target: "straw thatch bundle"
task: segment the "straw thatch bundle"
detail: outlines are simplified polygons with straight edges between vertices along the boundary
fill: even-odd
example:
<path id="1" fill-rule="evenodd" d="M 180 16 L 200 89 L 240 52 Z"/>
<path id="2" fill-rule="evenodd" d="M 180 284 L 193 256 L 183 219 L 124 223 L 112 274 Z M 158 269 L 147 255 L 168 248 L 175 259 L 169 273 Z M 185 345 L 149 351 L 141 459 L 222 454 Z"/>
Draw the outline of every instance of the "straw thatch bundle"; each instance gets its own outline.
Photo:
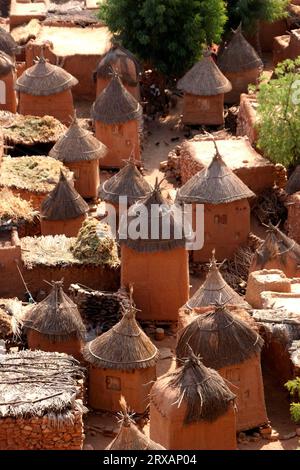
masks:
<path id="1" fill-rule="evenodd" d="M 1 307 L 0 310 L 0 339 L 4 339 L 5 340 L 9 337 L 11 337 L 13 333 L 12 329 L 12 325 L 11 318 Z"/>
<path id="2" fill-rule="evenodd" d="M 163 391 L 170 390 L 170 395 L 176 400 L 171 404 L 178 407 L 185 406 L 186 410 L 184 422 L 185 425 L 202 421 L 215 421 L 219 417 L 225 414 L 236 397 L 229 389 L 220 375 L 215 370 L 205 367 L 196 355 L 189 351 L 185 358 L 182 365 L 175 370 L 164 375 L 158 380 L 152 389 L 151 394 L 151 400 L 156 406 L 160 407 L 161 393 Z"/>
<path id="3" fill-rule="evenodd" d="M 217 61 L 218 65 L 222 72 L 231 72 L 236 73 L 248 70 L 263 68 L 263 63 L 253 47 L 249 43 L 244 37 L 241 30 L 240 26 L 233 34 L 233 36 L 229 43 L 224 46 L 221 51 Z"/>
<path id="4" fill-rule="evenodd" d="M 101 187 L 99 195 L 102 200 L 117 204 L 119 203 L 119 197 L 126 196 L 129 205 L 144 199 L 154 190 L 142 175 L 135 164 L 134 160 L 130 159 L 120 171 L 109 179 L 105 181 Z"/>
<path id="5" fill-rule="evenodd" d="M 0 409 L 0 418 L 8 417 L 19 418 L 33 416 L 40 417 L 48 415 L 48 426 L 59 427 L 61 420 L 73 422 L 74 417 L 72 411 L 79 409 L 82 413 L 84 409 L 77 398 L 81 393 L 79 382 L 84 376 L 83 371 L 76 360 L 70 356 L 61 353 L 23 350 L 19 352 L 5 355 L 0 357 L 0 394 L 1 398 Z"/>
<path id="6" fill-rule="evenodd" d="M 121 218 L 119 229 L 119 243 L 125 245 L 134 250 L 141 252 L 151 252 L 169 250 L 176 248 L 185 246 L 186 238 L 189 234 L 183 233 L 183 228 L 180 220 L 176 219 L 175 206 L 171 206 L 167 200 L 163 197 L 157 181 L 155 187 L 150 195 L 143 200 L 133 205 L 129 210 L 127 215 L 128 223 L 125 218 Z M 128 233 L 128 228 L 132 222 L 137 219 L 142 219 L 143 232 L 140 237 L 136 239 L 130 238 L 130 233 Z M 157 213 L 152 214 L 155 207 L 157 209 Z"/>
<path id="7" fill-rule="evenodd" d="M 120 264 L 116 242 L 112 235 L 110 228 L 107 224 L 100 223 L 97 219 L 90 218 L 84 221 L 72 250 L 74 257 L 78 259 L 82 262 L 103 265 L 107 265 L 111 267 L 116 267 Z"/>
<path id="8" fill-rule="evenodd" d="M 30 202 L 20 198 L 19 196 L 15 195 L 7 188 L 0 189 L 0 223 L 4 221 L 9 219 L 14 222 L 23 221 L 32 221 L 37 213 L 34 211 L 32 206 Z"/>
<path id="9" fill-rule="evenodd" d="M 0 186 L 2 186 L 27 190 L 36 193 L 47 193 L 52 190 L 59 180 L 61 169 L 69 180 L 72 176 L 72 174 L 68 169 L 64 167 L 62 163 L 50 157 L 40 156 L 29 156 L 12 158 L 8 156 L 3 158 L 1 166 L 0 181 Z"/>
<path id="10" fill-rule="evenodd" d="M 12 57 L 14 57 L 16 53 L 18 50 L 18 46 L 11 34 L 4 29 L 4 28 L 0 27 L 0 51 L 2 51 L 8 55 Z"/>
<path id="11" fill-rule="evenodd" d="M 67 131 L 61 137 L 50 151 L 49 156 L 57 159 L 65 163 L 79 162 L 82 161 L 98 160 L 104 157 L 107 152 L 107 147 L 94 137 L 91 132 L 81 127 L 76 117 L 75 117 Z"/>
<path id="12" fill-rule="evenodd" d="M 42 217 L 48 220 L 59 220 L 74 219 L 89 212 L 89 207 L 88 205 L 76 190 L 71 182 L 67 180 L 62 170 L 61 169 L 59 182 L 42 203 L 41 209 Z"/>
<path id="13" fill-rule="evenodd" d="M 216 153 L 208 167 L 203 169 L 186 182 L 178 191 L 176 201 L 186 203 L 196 203 L 219 204 L 228 203 L 242 199 L 251 198 L 255 195 L 231 169 L 227 166 L 216 148 Z"/>
<path id="14" fill-rule="evenodd" d="M 26 268 L 31 269 L 35 266 L 41 265 L 46 266 L 55 266 L 78 265 L 83 264 L 79 259 L 75 258 L 71 250 L 76 242 L 76 238 L 67 237 L 64 235 L 54 235 L 56 236 L 26 237 L 21 238 L 22 260 Z"/>
<path id="15" fill-rule="evenodd" d="M 87 343 L 83 351 L 83 355 L 86 361 L 97 367 L 102 368 L 125 370 L 130 370 L 154 367 L 158 359 L 159 353 L 157 349 L 148 336 L 144 332 L 136 321 L 135 314 L 136 311 L 131 302 L 131 306 L 125 311 L 122 319 L 108 331 L 92 341 Z"/>
<path id="16" fill-rule="evenodd" d="M 121 418 L 121 426 L 119 431 L 117 435 L 113 441 L 106 447 L 106 450 L 150 450 L 164 450 L 164 447 L 158 444 L 153 441 L 142 432 L 138 428 L 130 415 L 128 411 L 127 405 L 124 397 L 122 396 L 120 400 L 120 404 L 122 411 L 120 414 Z"/>
<path id="17" fill-rule="evenodd" d="M 47 96 L 65 91 L 78 84 L 78 80 L 62 68 L 49 63 L 42 55 L 37 62 L 33 66 L 29 68 L 17 79 L 15 87 L 17 91 L 34 96 Z"/>
<path id="18" fill-rule="evenodd" d="M 295 193 L 300 191 L 300 165 L 298 165 L 288 180 L 285 190 L 287 194 L 291 195 Z"/>
<path id="19" fill-rule="evenodd" d="M 129 86 L 137 86 L 139 82 L 139 77 L 141 72 L 141 68 L 139 63 L 135 56 L 130 52 L 126 49 L 118 44 L 114 44 L 108 52 L 104 56 L 99 63 L 97 67 L 96 72 L 97 77 L 105 78 L 109 78 L 111 76 L 113 67 L 117 71 L 123 83 Z M 134 65 L 134 68 L 130 67 L 130 63 Z"/>
<path id="20" fill-rule="evenodd" d="M 200 96 L 210 96 L 227 93 L 227 92 L 231 91 L 232 87 L 230 83 L 222 73 L 209 55 L 205 55 L 202 59 L 193 66 L 192 69 L 187 72 L 185 76 L 178 81 L 177 87 L 187 93 Z"/>
<path id="21" fill-rule="evenodd" d="M 31 19 L 28 23 L 17 26 L 11 31 L 11 34 L 15 42 L 20 46 L 25 45 L 32 39 L 36 39 L 36 38 L 42 27 L 41 22 L 37 19 Z"/>
<path id="22" fill-rule="evenodd" d="M 0 77 L 7 75 L 11 70 L 15 68 L 14 62 L 10 56 L 4 52 L 0 50 Z"/>
<path id="23" fill-rule="evenodd" d="M 191 309 L 215 305 L 216 301 L 222 304 L 228 303 L 231 305 L 239 305 L 250 309 L 250 305 L 236 292 L 227 284 L 220 272 L 213 252 L 209 268 L 209 271 L 204 282 L 187 303 L 186 306 Z"/>
<path id="24" fill-rule="evenodd" d="M 66 128 L 60 121 L 51 116 L 47 116 L 39 117 L 27 115 L 26 116 L 20 115 L 12 115 L 13 119 L 9 119 L 8 123 L 4 123 L 2 129 L 5 143 L 9 145 L 32 145 L 44 143 L 54 144 L 61 136 L 65 132 Z"/>
<path id="25" fill-rule="evenodd" d="M 193 352 L 201 357 L 205 365 L 215 369 L 219 369 L 241 363 L 260 352 L 263 345 L 263 339 L 244 322 L 238 318 L 223 306 L 216 306 L 213 311 L 198 316 L 188 325 L 183 329 L 176 348 L 176 354 L 178 358 L 183 358 L 187 356 L 189 347 L 192 348 Z"/>
<path id="26" fill-rule="evenodd" d="M 73 302 L 64 292 L 62 286 L 63 282 L 59 281 L 60 282 L 53 282 L 53 287 L 49 295 L 42 301 L 34 305 L 27 310 L 23 322 L 25 331 L 32 330 L 36 331 L 46 336 L 51 340 L 56 341 L 66 341 L 70 339 L 70 337 L 76 337 L 83 340 L 85 336 L 85 327 L 83 323 L 79 312 L 76 305 Z"/>
<path id="27" fill-rule="evenodd" d="M 141 106 L 131 93 L 126 90 L 119 77 L 115 72 L 109 84 L 97 98 L 92 107 L 91 114 L 92 119 L 103 122 L 107 124 L 117 124 L 133 120 L 139 120 L 142 115 L 142 110 Z"/>
<path id="28" fill-rule="evenodd" d="M 258 264 L 263 266 L 272 259 L 280 257 L 283 260 L 284 264 L 288 255 L 293 256 L 296 260 L 299 265 L 300 263 L 300 246 L 296 242 L 296 241 L 290 238 L 282 232 L 279 228 L 269 224 L 269 227 L 266 238 L 260 247 L 256 251 L 256 256 Z"/>

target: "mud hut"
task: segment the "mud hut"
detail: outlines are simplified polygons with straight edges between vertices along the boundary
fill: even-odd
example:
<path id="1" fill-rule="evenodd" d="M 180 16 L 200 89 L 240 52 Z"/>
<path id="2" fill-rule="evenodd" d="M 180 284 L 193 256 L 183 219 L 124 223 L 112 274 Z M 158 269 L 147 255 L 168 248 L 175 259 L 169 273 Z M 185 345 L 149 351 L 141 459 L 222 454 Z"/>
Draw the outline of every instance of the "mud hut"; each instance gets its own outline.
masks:
<path id="1" fill-rule="evenodd" d="M 78 83 L 77 79 L 60 67 L 51 64 L 41 55 L 37 62 L 31 67 L 24 71 L 22 75 L 17 79 L 15 88 L 19 93 L 19 114 L 38 116 L 50 115 L 56 118 L 65 124 L 69 124 L 74 115 L 74 109 L 71 88 Z"/>
<path id="2" fill-rule="evenodd" d="M 196 356 L 190 353 L 179 368 L 160 377 L 153 387 L 150 394 L 150 437 L 167 449 L 178 450 L 236 450 L 236 419 L 234 405 L 235 396 L 230 390 L 221 376 L 215 371 L 204 366 Z"/>
<path id="3" fill-rule="evenodd" d="M 152 193 L 143 201 L 131 207 L 128 213 L 128 225 L 125 217 L 120 219 L 119 236 L 119 242 L 121 246 L 121 285 L 126 288 L 130 285 L 134 285 L 134 302 L 139 310 L 138 318 L 144 320 L 176 322 L 179 308 L 188 301 L 189 287 L 188 252 L 185 247 L 186 239 L 181 227 L 175 217 L 175 210 L 162 195 L 158 183 Z M 144 215 L 142 231 L 134 240 L 127 228 L 139 218 L 139 213 Z M 182 238 L 177 238 L 178 232 Z"/>
<path id="4" fill-rule="evenodd" d="M 196 174 L 178 190 L 176 201 L 179 203 L 192 203 L 194 206 L 194 224 L 196 224 L 196 211 L 197 205 L 204 204 L 204 245 L 202 249 L 193 252 L 194 261 L 201 262 L 208 262 L 212 251 L 214 248 L 218 259 L 232 258 L 235 250 L 247 242 L 248 236 L 250 232 L 250 207 L 248 199 L 255 195 L 225 163 L 216 146 L 216 152 L 209 166 Z"/>
<path id="5" fill-rule="evenodd" d="M 99 160 L 103 158 L 107 152 L 107 148 L 87 130 L 82 128 L 75 116 L 72 123 L 66 132 L 56 143 L 49 153 L 50 156 L 64 163 L 75 175 L 75 188 L 82 197 L 89 198 L 97 198 L 100 183 L 99 168 Z"/>
<path id="6" fill-rule="evenodd" d="M 63 234 L 69 237 L 77 237 L 79 231 L 83 222 L 86 218 L 89 210 L 89 206 L 78 193 L 74 187 L 72 182 L 67 180 L 63 172 L 61 171 L 59 182 L 43 202 L 41 208 L 41 231 L 43 236 L 50 235 L 58 235 Z"/>
<path id="7" fill-rule="evenodd" d="M 121 427 L 117 435 L 113 441 L 109 445 L 105 450 L 114 450 L 112 451 L 120 450 L 124 451 L 125 450 L 165 450 L 162 446 L 154 442 L 142 432 L 140 431 L 132 418 L 132 414 L 129 413 L 125 399 L 121 396 L 120 405 L 122 410 L 120 414 Z"/>
<path id="8" fill-rule="evenodd" d="M 140 99 L 140 90 L 139 81 L 141 70 L 140 64 L 139 63 L 133 54 L 118 44 L 114 44 L 108 52 L 104 56 L 99 63 L 96 70 L 97 86 L 97 97 L 107 87 L 111 79 L 112 70 L 118 73 L 123 84 L 127 91 L 131 93 L 138 102 Z"/>
<path id="9" fill-rule="evenodd" d="M 104 182 L 101 187 L 99 195 L 102 201 L 104 201 L 108 204 L 113 205 L 119 215 L 120 198 L 127 198 L 127 205 L 124 200 L 124 210 L 125 210 L 132 205 L 145 199 L 153 190 L 152 186 L 148 183 L 139 170 L 136 162 L 132 157 L 126 161 L 125 166 L 116 174 Z"/>
<path id="10" fill-rule="evenodd" d="M 131 408 L 137 413 L 144 413 L 149 403 L 149 393 L 153 383 L 156 379 L 156 363 L 158 359 L 158 350 L 137 323 L 135 316 L 136 311 L 132 304 L 125 312 L 121 320 L 109 330 L 85 345 L 83 352 L 84 359 L 90 364 L 89 377 L 89 403 L 92 408 L 117 412 L 122 394 Z"/>
<path id="11" fill-rule="evenodd" d="M 296 241 L 290 238 L 282 232 L 279 228 L 269 224 L 269 227 L 266 238 L 260 247 L 255 251 L 250 268 L 250 272 L 266 269 L 278 269 L 284 272 L 285 275 L 289 278 L 300 277 L 300 247 L 296 242 Z"/>
<path id="12" fill-rule="evenodd" d="M 208 51 L 201 60 L 194 65 L 192 69 L 188 71 L 184 77 L 178 81 L 177 87 L 184 91 L 183 112 L 183 123 L 190 125 L 220 125 L 224 124 L 224 94 L 231 90 L 231 84 L 221 72 L 211 57 Z"/>
<path id="13" fill-rule="evenodd" d="M 0 51 L 1 51 L 8 55 L 13 59 L 15 59 L 15 56 L 19 49 L 18 45 L 15 41 L 11 34 L 4 29 L 4 28 L 0 27 Z"/>
<path id="14" fill-rule="evenodd" d="M 242 33 L 241 26 L 233 34 L 233 36 L 229 42 L 221 48 L 218 58 L 217 63 L 220 69 L 227 78 L 232 83 L 232 90 L 225 94 L 225 103 L 232 104 L 239 104 L 241 93 L 247 93 L 249 84 L 257 84 L 260 75 L 263 69 L 263 64 L 257 53 L 244 37 Z"/>
<path id="15" fill-rule="evenodd" d="M 40 350 L 52 352 L 55 351 L 69 354 L 77 359 L 81 359 L 81 349 L 85 334 L 85 328 L 76 305 L 71 300 L 64 292 L 62 286 L 62 281 L 53 282 L 52 290 L 49 295 L 42 301 L 35 304 L 27 310 L 24 319 L 24 329 L 26 333 L 29 348 L 33 350 Z"/>
<path id="16" fill-rule="evenodd" d="M 15 65 L 13 59 L 3 51 L 0 51 L 0 110 L 11 111 L 9 112 L 16 113 L 17 108 L 17 104 L 16 95 L 14 88 L 14 83 L 16 78 Z"/>
<path id="17" fill-rule="evenodd" d="M 181 333 L 176 349 L 176 354 L 179 359 L 185 358 L 188 353 L 188 347 L 192 348 L 194 354 L 199 355 L 206 367 L 210 367 L 218 371 L 223 378 L 227 380 L 231 389 L 237 396 L 237 430 L 240 431 L 252 429 L 268 422 L 265 404 L 260 355 L 263 344 L 262 338 L 244 321 L 240 319 L 223 306 L 219 305 L 210 312 L 197 316 Z"/>
<path id="18" fill-rule="evenodd" d="M 204 282 L 186 304 L 186 307 L 191 310 L 196 308 L 199 313 L 200 309 L 204 311 L 211 308 L 217 302 L 224 304 L 234 305 L 246 308 L 250 308 L 250 305 L 236 292 L 228 284 L 223 277 L 217 264 L 214 251 L 213 251 L 208 273 Z"/>
<path id="19" fill-rule="evenodd" d="M 35 351 L 26 350 L 0 356 L 0 394 L 2 398 L 0 406 L 0 450 L 78 450 L 82 449 L 84 437 L 83 421 L 82 416 L 86 410 L 82 403 L 84 374 L 77 361 L 66 355 L 53 352 Z"/>
<path id="20" fill-rule="evenodd" d="M 98 139 L 105 144 L 108 149 L 108 154 L 101 160 L 101 167 L 121 168 L 124 164 L 124 159 L 128 158 L 133 154 L 134 158 L 139 161 L 141 160 L 140 152 L 139 129 L 142 116 L 142 108 L 138 102 L 126 89 L 122 83 L 118 75 L 114 74 L 109 84 L 97 98 L 92 107 L 91 114 L 92 118 L 95 122 L 95 134 Z"/>

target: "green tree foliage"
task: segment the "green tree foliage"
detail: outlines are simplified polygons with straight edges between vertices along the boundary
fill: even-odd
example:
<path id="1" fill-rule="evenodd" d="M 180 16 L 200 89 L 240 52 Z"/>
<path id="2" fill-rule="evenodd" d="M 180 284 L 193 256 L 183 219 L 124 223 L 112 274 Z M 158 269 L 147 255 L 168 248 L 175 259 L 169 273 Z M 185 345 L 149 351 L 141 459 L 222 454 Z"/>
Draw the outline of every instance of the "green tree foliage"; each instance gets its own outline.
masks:
<path id="1" fill-rule="evenodd" d="M 270 160 L 276 163 L 280 163 L 286 166 L 300 164 L 300 58 L 297 58 L 294 62 L 290 60 L 284 61 L 276 68 L 275 73 L 276 78 L 271 80 L 267 83 L 261 84 L 257 97 L 258 101 L 258 113 L 259 123 L 258 127 L 259 133 L 258 146 Z"/>
<path id="2" fill-rule="evenodd" d="M 201 56 L 203 45 L 220 41 L 226 19 L 226 9 L 224 0 L 107 0 L 100 7 L 99 16 L 107 25 L 116 38 L 121 41 L 122 45 L 134 53 L 141 59 L 165 74 L 176 76 L 183 74 Z"/>
<path id="3" fill-rule="evenodd" d="M 228 28 L 236 28 L 241 22 L 243 26 L 243 30 L 250 32 L 255 32 L 258 21 L 265 21 L 272 22 L 285 17 L 287 13 L 286 7 L 290 2 L 290 0 L 227 0 L 228 16 Z"/>
<path id="4" fill-rule="evenodd" d="M 299 423 L 300 423 L 300 379 L 298 376 L 296 379 L 288 381 L 285 385 L 285 386 L 288 390 L 292 398 L 293 398 L 298 401 L 296 402 L 291 403 L 290 409 L 292 418 L 294 422 Z"/>

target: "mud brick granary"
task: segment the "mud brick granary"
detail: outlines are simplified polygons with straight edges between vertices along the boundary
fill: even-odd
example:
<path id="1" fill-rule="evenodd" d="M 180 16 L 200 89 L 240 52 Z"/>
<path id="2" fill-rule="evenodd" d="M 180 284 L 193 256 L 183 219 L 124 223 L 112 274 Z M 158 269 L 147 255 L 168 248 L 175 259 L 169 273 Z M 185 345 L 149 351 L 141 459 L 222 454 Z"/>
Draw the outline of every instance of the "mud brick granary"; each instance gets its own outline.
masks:
<path id="1" fill-rule="evenodd" d="M 40 116 L 49 115 L 56 118 L 65 124 L 69 124 L 74 115 L 74 110 L 72 93 L 71 88 L 78 83 L 77 79 L 60 67 L 50 64 L 42 55 L 34 65 L 23 72 L 16 82 L 16 89 L 19 93 L 19 113 L 27 115 Z"/>
<path id="2" fill-rule="evenodd" d="M 242 245 L 246 244 L 248 236 L 250 232 L 250 207 L 248 199 L 255 195 L 233 172 L 224 162 L 216 146 L 216 153 L 210 165 L 199 172 L 195 175 L 184 185 L 177 192 L 177 202 L 182 203 L 193 204 L 196 215 L 196 204 L 204 205 L 204 245 L 202 249 L 193 252 L 194 261 L 201 262 L 205 262 L 209 261 L 212 250 L 215 249 L 217 259 L 231 258 L 235 250 Z"/>
<path id="3" fill-rule="evenodd" d="M 120 397 L 124 396 L 130 408 L 137 413 L 144 413 L 149 403 L 149 393 L 153 383 L 156 379 L 156 363 L 158 359 L 158 350 L 139 326 L 135 318 L 135 309 L 132 305 L 125 311 L 122 319 L 108 331 L 87 344 L 84 348 L 83 353 L 85 360 L 90 364 L 89 377 L 89 404 L 92 408 L 118 412 Z"/>
<path id="4" fill-rule="evenodd" d="M 17 107 L 16 93 L 14 87 L 16 77 L 15 68 L 15 64 L 12 58 L 4 52 L 0 50 L 0 110 L 11 111 L 9 112 L 16 113 Z"/>
<path id="5" fill-rule="evenodd" d="M 19 49 L 19 47 L 15 41 L 11 34 L 1 27 L 0 28 L 0 51 L 4 52 L 8 55 L 14 60 L 15 56 Z"/>
<path id="6" fill-rule="evenodd" d="M 234 405 L 235 394 L 232 393 L 221 376 L 214 370 L 205 367 L 195 355 L 190 354 L 179 368 L 160 377 L 153 387 L 150 394 L 150 437 L 167 449 L 176 450 L 186 449 L 195 450 L 236 450 L 236 419 Z"/>
<path id="7" fill-rule="evenodd" d="M 139 103 L 126 89 L 122 83 L 120 77 L 116 74 L 114 74 L 109 84 L 97 98 L 92 107 L 91 114 L 92 118 L 95 122 L 95 134 L 98 139 L 106 145 L 108 149 L 108 154 L 101 160 L 101 167 L 119 168 L 124 166 L 124 160 L 133 155 L 138 162 L 141 158 L 140 153 L 140 143 L 139 136 L 140 122 L 142 118 L 142 109 Z"/>
<path id="8" fill-rule="evenodd" d="M 182 230 L 175 219 L 174 212 L 167 200 L 162 195 L 159 187 L 157 184 L 152 193 L 143 201 L 131 207 L 128 213 L 128 227 L 126 221 L 121 218 L 119 232 L 119 242 L 121 246 L 121 285 L 127 288 L 130 284 L 134 284 L 134 301 L 139 310 L 138 318 L 145 320 L 176 322 L 179 308 L 188 301 L 189 285 L 188 254 L 185 245 L 184 233 L 180 239 L 176 238 L 176 233 Z M 137 214 L 146 209 L 147 215 L 147 220 L 143 221 L 143 229 L 147 237 L 142 234 L 136 239 L 132 239 L 128 230 L 130 223 L 136 219 Z M 166 220 L 170 233 L 164 234 L 163 227 Z M 150 217 L 153 207 L 157 209 L 157 215 Z"/>
<path id="9" fill-rule="evenodd" d="M 178 88 L 184 91 L 183 123 L 191 125 L 222 125 L 224 122 L 224 94 L 231 90 L 231 84 L 221 72 L 207 51 L 203 58 L 192 67 L 182 79 L 178 81 Z"/>
<path id="10" fill-rule="evenodd" d="M 41 229 L 42 235 L 58 235 L 63 234 L 69 237 L 77 237 L 79 231 L 83 222 L 86 218 L 89 210 L 89 206 L 78 193 L 73 186 L 73 182 L 69 181 L 61 171 L 59 182 L 43 202 L 41 208 Z"/>
<path id="11" fill-rule="evenodd" d="M 264 392 L 261 368 L 261 349 L 263 345 L 263 340 L 246 322 L 240 319 L 223 306 L 216 306 L 212 311 L 198 316 L 182 331 L 176 349 L 176 354 L 179 359 L 186 358 L 190 346 L 196 355 L 201 357 L 205 366 L 210 367 L 218 371 L 222 377 L 227 380 L 232 390 L 237 396 L 237 430 L 241 431 L 255 428 L 268 422 L 265 405 Z"/>
<path id="12" fill-rule="evenodd" d="M 103 158 L 107 152 L 107 148 L 87 130 L 81 127 L 76 117 L 75 117 L 69 128 L 66 132 L 56 143 L 49 153 L 50 156 L 60 161 L 73 172 L 75 181 L 75 188 L 82 197 L 87 198 L 97 198 L 100 183 L 99 168 L 99 163 Z"/>
<path id="13" fill-rule="evenodd" d="M 99 63 L 96 70 L 97 86 L 97 96 L 107 87 L 111 79 L 112 71 L 113 70 L 118 73 L 126 89 L 139 101 L 140 97 L 140 92 L 139 79 L 141 71 L 140 65 L 134 55 L 120 45 L 115 44 L 104 56 Z"/>
<path id="14" fill-rule="evenodd" d="M 257 84 L 258 79 L 263 69 L 263 64 L 255 50 L 246 40 L 243 35 L 240 26 L 233 34 L 233 36 L 229 42 L 220 49 L 217 62 L 220 69 L 230 82 L 232 86 L 232 90 L 225 95 L 225 103 L 232 104 L 239 104 L 241 93 L 247 93 L 249 84 Z"/>
<path id="15" fill-rule="evenodd" d="M 62 282 L 53 282 L 53 286 L 51 292 L 44 300 L 29 307 L 24 318 L 24 328 L 26 333 L 29 348 L 33 350 L 54 351 L 70 354 L 77 359 L 81 359 L 81 349 L 85 334 L 85 327 L 83 323 L 79 312 L 76 306 L 64 292 L 62 286 Z"/>

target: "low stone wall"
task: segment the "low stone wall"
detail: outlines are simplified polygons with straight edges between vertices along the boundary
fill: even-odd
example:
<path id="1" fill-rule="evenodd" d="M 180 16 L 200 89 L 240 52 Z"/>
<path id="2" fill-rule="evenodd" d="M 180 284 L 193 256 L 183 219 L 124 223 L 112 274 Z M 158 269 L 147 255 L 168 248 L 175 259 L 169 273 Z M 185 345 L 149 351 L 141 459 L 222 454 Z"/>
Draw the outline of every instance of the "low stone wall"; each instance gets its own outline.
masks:
<path id="1" fill-rule="evenodd" d="M 247 136 L 251 145 L 255 144 L 258 139 L 257 118 L 256 108 L 257 106 L 257 98 L 253 95 L 241 94 L 239 111 L 237 121 L 237 136 Z"/>
<path id="2" fill-rule="evenodd" d="M 72 410 L 67 420 L 59 420 L 59 427 L 50 416 L 21 418 L 0 418 L 0 450 L 81 450 L 83 445 L 84 436 L 83 429 L 82 412 L 78 410 Z"/>

